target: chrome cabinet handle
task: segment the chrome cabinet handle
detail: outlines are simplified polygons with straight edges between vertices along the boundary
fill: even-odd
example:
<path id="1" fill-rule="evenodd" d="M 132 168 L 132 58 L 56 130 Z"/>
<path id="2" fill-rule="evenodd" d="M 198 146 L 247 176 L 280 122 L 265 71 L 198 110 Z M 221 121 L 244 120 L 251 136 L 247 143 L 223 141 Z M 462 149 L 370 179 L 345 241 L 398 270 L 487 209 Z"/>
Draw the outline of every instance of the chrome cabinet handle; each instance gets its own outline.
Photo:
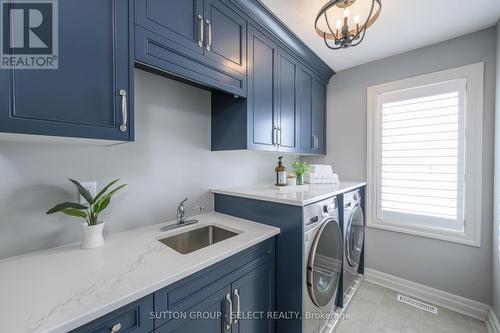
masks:
<path id="1" fill-rule="evenodd" d="M 313 133 L 312 138 L 313 139 L 312 146 L 313 150 L 316 149 L 316 137 Z"/>
<path id="2" fill-rule="evenodd" d="M 127 131 L 128 114 L 127 107 L 127 94 L 125 90 L 124 89 L 120 89 L 119 92 L 120 97 L 121 95 L 121 103 L 122 119 L 122 123 L 120 126 L 120 131 L 125 132 Z"/>
<path id="3" fill-rule="evenodd" d="M 281 146 L 282 141 L 281 134 L 281 128 L 279 127 L 277 128 L 278 134 L 278 146 Z"/>
<path id="4" fill-rule="evenodd" d="M 227 303 L 229 304 L 229 310 L 227 314 L 226 315 L 226 326 L 225 324 L 226 330 L 230 330 L 232 323 L 233 306 L 231 296 L 229 292 L 226 296 Z"/>
<path id="5" fill-rule="evenodd" d="M 233 323 L 235 325 L 237 324 L 240 317 L 241 308 L 240 305 L 240 297 L 238 289 L 235 289 L 234 291 L 234 295 L 236 298 L 237 303 L 236 308 L 236 315 L 234 320 Z"/>
<path id="6" fill-rule="evenodd" d="M 199 21 L 200 33 L 198 44 L 198 46 L 202 48 L 203 47 L 204 37 L 204 32 L 203 17 L 199 14 L 197 18 L 198 18 Z"/>
<path id="7" fill-rule="evenodd" d="M 272 139 L 272 145 L 276 145 L 278 144 L 277 133 L 278 128 L 275 126 L 274 128 L 273 126 Z"/>
<path id="8" fill-rule="evenodd" d="M 212 44 L 212 26 L 210 20 L 209 21 L 207 18 L 206 23 L 208 26 L 208 42 L 206 46 L 206 50 L 209 51 L 211 50 Z"/>
<path id="9" fill-rule="evenodd" d="M 110 333 L 116 333 L 120 331 L 122 327 L 121 323 L 118 323 L 116 324 L 111 328 Z"/>

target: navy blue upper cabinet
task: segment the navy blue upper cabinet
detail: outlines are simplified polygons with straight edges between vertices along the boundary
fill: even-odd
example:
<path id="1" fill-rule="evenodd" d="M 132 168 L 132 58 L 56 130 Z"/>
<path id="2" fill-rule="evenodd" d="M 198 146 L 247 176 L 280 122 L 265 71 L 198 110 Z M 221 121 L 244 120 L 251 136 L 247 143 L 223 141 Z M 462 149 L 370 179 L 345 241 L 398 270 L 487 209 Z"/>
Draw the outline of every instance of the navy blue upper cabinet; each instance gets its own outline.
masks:
<path id="1" fill-rule="evenodd" d="M 298 115 L 298 71 L 299 65 L 297 60 L 284 51 L 280 49 L 278 58 L 278 102 L 279 122 L 278 126 L 279 142 L 279 151 L 297 151 L 297 136 L 300 131 Z"/>
<path id="2" fill-rule="evenodd" d="M 324 83 L 317 78 L 313 80 L 312 87 L 312 131 L 315 142 L 313 140 L 313 149 L 315 153 L 322 154 L 326 154 L 326 87 Z"/>
<path id="3" fill-rule="evenodd" d="M 309 153 L 313 153 L 313 146 L 314 142 L 312 130 L 312 101 L 313 97 L 312 95 L 313 75 L 310 71 L 303 67 L 301 67 L 299 71 L 299 87 L 298 91 L 299 99 L 299 104 L 300 124 L 301 124 L 299 140 L 299 147 L 302 152 Z"/>
<path id="4" fill-rule="evenodd" d="M 247 25 L 245 20 L 226 5 L 219 0 L 205 0 L 205 8 L 204 12 L 205 24 L 205 38 L 206 40 L 205 53 L 208 58 L 213 60 L 217 66 L 227 67 L 246 75 L 246 60 L 247 56 L 246 51 Z"/>
<path id="5" fill-rule="evenodd" d="M 301 67 L 299 74 L 299 116 L 300 122 L 299 151 L 303 153 L 314 154 L 326 154 L 326 149 L 325 123 L 326 119 L 326 84 L 316 75 L 305 67 Z"/>
<path id="6" fill-rule="evenodd" d="M 133 140 L 133 107 L 131 83 L 133 72 L 133 61 L 130 51 L 132 46 L 129 37 L 129 2 L 125 0 L 104 1 L 100 0 L 65 0 L 58 3 L 58 50 L 58 69 L 0 69 L 0 132 L 100 139 L 125 141 Z"/>
<path id="7" fill-rule="evenodd" d="M 203 0 L 135 0 L 135 23 L 171 41 L 168 46 L 172 50 L 177 51 L 195 58 L 202 59 L 204 46 L 203 41 L 204 36 L 203 31 L 204 24 L 203 19 L 204 8 L 203 7 Z"/>
<path id="8" fill-rule="evenodd" d="M 241 96 L 246 96 L 246 22 L 230 5 L 217 0 L 135 0 L 135 59 L 145 70 L 162 71 L 201 84 Z"/>
<path id="9" fill-rule="evenodd" d="M 278 142 L 278 133 L 277 128 L 279 124 L 277 109 L 277 100 L 276 96 L 277 88 L 277 55 L 278 49 L 276 44 L 262 33 L 250 25 L 248 34 L 249 42 L 249 66 L 247 106 L 249 110 L 248 116 L 249 128 L 249 143 L 248 148 L 253 149 L 276 150 Z"/>

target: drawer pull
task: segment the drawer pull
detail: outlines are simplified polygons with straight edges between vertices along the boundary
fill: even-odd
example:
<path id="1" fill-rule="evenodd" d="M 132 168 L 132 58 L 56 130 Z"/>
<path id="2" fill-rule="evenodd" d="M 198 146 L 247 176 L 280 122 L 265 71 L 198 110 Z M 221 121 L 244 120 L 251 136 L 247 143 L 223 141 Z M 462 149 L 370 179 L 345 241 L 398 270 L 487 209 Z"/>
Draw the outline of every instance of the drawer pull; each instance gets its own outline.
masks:
<path id="1" fill-rule="evenodd" d="M 234 295 L 236 298 L 236 315 L 234 319 L 233 324 L 235 325 L 237 324 L 240 317 L 241 308 L 240 301 L 240 297 L 238 289 L 235 289 L 234 291 Z"/>
<path id="2" fill-rule="evenodd" d="M 212 26 L 210 20 L 209 21 L 207 18 L 206 23 L 208 27 L 208 42 L 206 46 L 206 50 L 209 51 L 211 50 L 212 44 Z"/>
<path id="3" fill-rule="evenodd" d="M 203 17 L 200 15 L 198 15 L 199 27 L 200 29 L 199 34 L 198 46 L 202 48 L 203 47 L 204 37 L 204 32 Z"/>
<path id="4" fill-rule="evenodd" d="M 229 293 L 226 296 L 226 300 L 229 305 L 229 309 L 226 315 L 226 322 L 225 326 L 226 330 L 231 330 L 233 311 L 233 306 L 231 296 Z"/>
<path id="5" fill-rule="evenodd" d="M 121 103 L 122 119 L 122 123 L 120 126 L 120 131 L 125 132 L 127 131 L 127 124 L 128 120 L 127 118 L 128 114 L 127 107 L 127 94 L 125 90 L 124 89 L 120 89 L 119 92 L 120 97 L 121 95 Z"/>
<path id="6" fill-rule="evenodd" d="M 113 326 L 112 327 L 110 333 L 116 333 L 120 331 L 122 327 L 121 323 L 118 323 Z"/>

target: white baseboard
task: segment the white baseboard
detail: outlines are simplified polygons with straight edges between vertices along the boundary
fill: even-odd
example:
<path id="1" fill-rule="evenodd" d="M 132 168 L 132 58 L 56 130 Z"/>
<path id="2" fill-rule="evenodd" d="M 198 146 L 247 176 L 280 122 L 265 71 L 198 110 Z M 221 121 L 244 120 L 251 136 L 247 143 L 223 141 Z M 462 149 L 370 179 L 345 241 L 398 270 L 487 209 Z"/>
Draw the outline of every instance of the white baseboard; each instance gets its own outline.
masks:
<path id="1" fill-rule="evenodd" d="M 376 284 L 431 303 L 438 306 L 454 311 L 479 320 L 485 321 L 490 318 L 490 306 L 486 304 L 460 296 L 436 289 L 375 270 L 366 268 L 364 273 L 366 281 Z M 500 333 L 500 331 L 492 331 L 495 333 Z M 496 324 L 498 328 L 498 322 Z"/>
<path id="2" fill-rule="evenodd" d="M 486 325 L 489 333 L 500 333 L 500 325 L 496 316 L 492 308 L 490 308 L 488 314 L 486 322 Z"/>

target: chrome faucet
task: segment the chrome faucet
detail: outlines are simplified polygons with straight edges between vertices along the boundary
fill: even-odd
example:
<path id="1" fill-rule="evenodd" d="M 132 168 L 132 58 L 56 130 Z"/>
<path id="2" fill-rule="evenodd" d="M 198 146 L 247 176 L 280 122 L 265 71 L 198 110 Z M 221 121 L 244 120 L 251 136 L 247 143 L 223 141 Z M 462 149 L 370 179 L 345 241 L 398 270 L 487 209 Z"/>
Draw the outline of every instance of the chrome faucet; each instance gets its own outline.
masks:
<path id="1" fill-rule="evenodd" d="M 177 208 L 176 215 L 176 217 L 177 223 L 168 225 L 162 227 L 160 231 L 165 231 L 179 227 L 187 225 L 190 225 L 198 222 L 199 221 L 194 219 L 190 220 L 185 220 L 186 216 L 186 214 L 184 204 L 188 199 L 186 197 L 185 199 L 181 201 Z M 200 212 L 205 210 L 205 206 L 195 206 L 192 211 L 196 210 L 197 208 Z"/>
<path id="2" fill-rule="evenodd" d="M 177 210 L 177 224 L 183 224 L 184 222 L 185 214 L 184 201 L 185 203 L 188 199 L 186 198 L 178 205 Z"/>

